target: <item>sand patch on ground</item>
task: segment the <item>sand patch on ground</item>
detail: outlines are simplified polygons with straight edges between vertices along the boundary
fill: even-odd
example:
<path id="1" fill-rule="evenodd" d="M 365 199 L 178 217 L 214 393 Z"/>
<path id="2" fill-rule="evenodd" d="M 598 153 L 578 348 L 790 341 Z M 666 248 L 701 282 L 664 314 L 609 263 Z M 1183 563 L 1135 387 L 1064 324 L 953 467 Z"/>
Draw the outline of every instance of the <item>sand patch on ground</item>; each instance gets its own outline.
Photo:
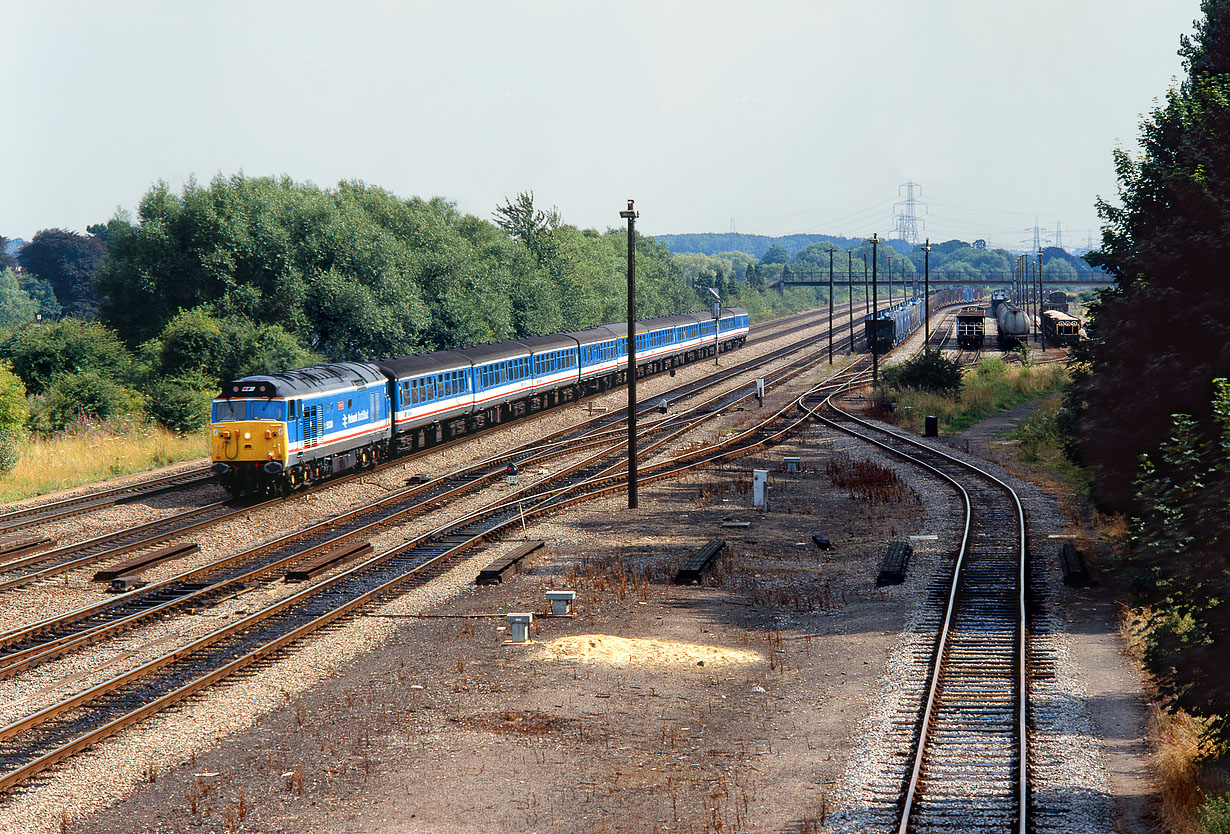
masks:
<path id="1" fill-rule="evenodd" d="M 562 637 L 544 644 L 540 655 L 544 659 L 619 666 L 644 665 L 664 667 L 687 666 L 739 666 L 765 663 L 765 656 L 758 652 L 707 645 L 650 639 L 624 638 L 606 635 L 591 634 Z"/>

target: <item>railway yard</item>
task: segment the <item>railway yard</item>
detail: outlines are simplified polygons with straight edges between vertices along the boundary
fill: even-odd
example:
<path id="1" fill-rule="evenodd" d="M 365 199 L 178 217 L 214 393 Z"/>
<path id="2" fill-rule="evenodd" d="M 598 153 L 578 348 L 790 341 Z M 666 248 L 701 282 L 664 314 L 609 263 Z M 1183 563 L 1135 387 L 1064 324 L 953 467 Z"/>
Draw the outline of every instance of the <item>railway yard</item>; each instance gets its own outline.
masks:
<path id="1" fill-rule="evenodd" d="M 37 536 L 44 543 L 0 561 L 0 830 L 39 832 L 216 831 L 589 832 L 897 831 L 904 810 L 910 831 L 1148 832 L 1152 798 L 1141 683 L 1123 651 L 1108 590 L 1065 587 L 1056 550 L 1066 541 L 1096 555 L 1098 544 L 1073 503 L 972 454 L 960 437 L 926 441 L 921 449 L 856 418 L 866 401 L 844 389 L 867 363 L 840 341 L 830 365 L 825 316 L 755 327 L 745 349 L 640 381 L 640 508 L 627 509 L 623 388 L 276 500 L 225 505 L 222 490 L 186 467 L 148 493 L 93 498 L 89 505 L 26 518 L 0 513 L 0 537 Z M 689 557 L 713 539 L 726 543 L 698 585 L 674 582 Z M 494 584 L 476 585 L 479 571 L 528 542 L 542 543 Z M 901 584 L 879 584 L 889 542 L 912 549 Z M 753 508 L 753 471 L 768 472 L 766 507 Z M 575 591 L 571 613 L 554 613 L 547 593 Z M 937 343 L 950 332 L 955 308 L 932 315 Z M 514 612 L 534 613 L 526 642 L 515 642 Z M 935 646 L 943 633 L 949 659 L 936 667 Z M 754 397 L 756 377 L 768 382 L 763 404 Z M 895 353 L 919 349 L 917 334 Z"/>

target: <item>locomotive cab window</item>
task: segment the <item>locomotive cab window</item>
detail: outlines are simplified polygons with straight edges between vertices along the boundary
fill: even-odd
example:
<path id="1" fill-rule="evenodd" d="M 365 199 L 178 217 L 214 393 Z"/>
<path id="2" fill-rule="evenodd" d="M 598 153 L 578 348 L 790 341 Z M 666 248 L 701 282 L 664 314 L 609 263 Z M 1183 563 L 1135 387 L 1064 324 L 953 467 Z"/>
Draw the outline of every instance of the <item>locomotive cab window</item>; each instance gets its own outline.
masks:
<path id="1" fill-rule="evenodd" d="M 258 420 L 271 420 L 282 421 L 284 413 L 284 405 L 282 401 L 257 401 L 252 403 L 251 414 L 251 419 Z"/>
<path id="2" fill-rule="evenodd" d="M 247 409 L 248 403 L 245 401 L 220 400 L 213 403 L 213 422 L 235 421 L 247 419 Z"/>

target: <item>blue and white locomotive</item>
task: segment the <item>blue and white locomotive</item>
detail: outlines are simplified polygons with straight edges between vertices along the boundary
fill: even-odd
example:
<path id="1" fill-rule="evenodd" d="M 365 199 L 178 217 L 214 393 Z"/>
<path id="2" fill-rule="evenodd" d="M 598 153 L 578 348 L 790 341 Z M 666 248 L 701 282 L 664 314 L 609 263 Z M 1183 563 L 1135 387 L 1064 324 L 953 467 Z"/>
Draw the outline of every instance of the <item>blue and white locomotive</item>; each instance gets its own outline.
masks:
<path id="1" fill-rule="evenodd" d="M 581 330 L 471 347 L 381 359 L 372 363 L 340 362 L 226 382 L 213 404 L 211 424 L 212 470 L 230 493 L 290 491 L 343 471 L 371 466 L 389 456 L 450 440 L 513 419 L 599 392 L 627 381 L 627 325 L 616 323 Z M 740 308 L 722 308 L 716 320 L 708 311 L 637 321 L 636 358 L 638 377 L 658 372 L 744 345 L 749 327 L 748 313 Z"/>

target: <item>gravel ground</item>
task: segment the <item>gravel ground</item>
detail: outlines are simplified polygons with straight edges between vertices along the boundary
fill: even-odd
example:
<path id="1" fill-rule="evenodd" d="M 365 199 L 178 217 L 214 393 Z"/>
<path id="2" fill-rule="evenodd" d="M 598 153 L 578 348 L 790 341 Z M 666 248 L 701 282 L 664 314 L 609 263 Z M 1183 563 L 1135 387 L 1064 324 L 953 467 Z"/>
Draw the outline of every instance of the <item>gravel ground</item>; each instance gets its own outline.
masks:
<path id="1" fill-rule="evenodd" d="M 641 489 L 641 509 L 628 512 L 620 495 L 530 523 L 525 535 L 549 544 L 500 587 L 474 587 L 476 571 L 522 538 L 519 534 L 472 556 L 448 575 L 351 618 L 251 671 L 76 757 L 0 803 L 1 831 L 431 831 L 786 831 L 849 830 L 876 741 L 878 716 L 892 703 L 911 621 L 931 575 L 950 554 L 955 499 L 927 476 L 903 469 L 904 492 L 886 505 L 854 499 L 824 476 L 826 462 L 880 458 L 854 441 L 816 429 L 755 459 Z M 1090 667 L 1118 655 L 1091 600 L 1052 583 L 1057 605 L 1055 654 L 1065 660 L 1047 697 L 1055 703 L 1051 744 L 1040 755 L 1068 766 L 1055 785 L 1083 803 L 1090 830 L 1108 831 L 1115 820 L 1148 821 L 1142 806 L 1151 789 L 1122 711 L 1104 709 L 1111 699 L 1138 699 L 1131 676 L 1090 676 Z M 401 486 L 413 473 L 440 474 L 505 447 L 513 436 L 538 437 L 575 419 L 588 402 L 406 463 L 296 503 L 294 513 L 260 513 L 228 526 L 208 548 L 228 552 Z M 128 641 L 0 691 L 0 719 L 23 712 L 12 699 L 49 700 L 124 652 L 138 652 L 223 621 L 285 590 L 272 583 L 213 609 L 129 636 Z M 546 610 L 543 591 L 566 586 L 578 592 L 574 618 L 538 617 L 530 645 L 505 645 L 505 612 Z M 873 580 L 886 539 L 922 534 L 906 585 L 876 590 Z M 669 576 L 695 547 L 716 536 L 729 544 L 712 576 L 700 587 L 673 586 Z M 1034 552 L 1047 551 L 1046 535 L 1071 523 L 1055 501 L 1027 487 Z M 773 469 L 767 511 L 748 508 L 751 468 Z M 688 368 L 675 377 L 642 381 L 637 388 L 645 399 L 702 368 Z M 802 456 L 804 473 L 778 472 L 782 455 Z M 627 394 L 618 390 L 593 401 L 596 407 L 619 408 Z M 836 547 L 821 553 L 809 542 L 812 533 L 828 534 Z M 752 521 L 746 530 L 720 527 L 724 518 Z M 577 641 L 568 654 L 556 648 L 563 637 Z M 1109 758 L 1098 735 L 1112 741 Z"/>

